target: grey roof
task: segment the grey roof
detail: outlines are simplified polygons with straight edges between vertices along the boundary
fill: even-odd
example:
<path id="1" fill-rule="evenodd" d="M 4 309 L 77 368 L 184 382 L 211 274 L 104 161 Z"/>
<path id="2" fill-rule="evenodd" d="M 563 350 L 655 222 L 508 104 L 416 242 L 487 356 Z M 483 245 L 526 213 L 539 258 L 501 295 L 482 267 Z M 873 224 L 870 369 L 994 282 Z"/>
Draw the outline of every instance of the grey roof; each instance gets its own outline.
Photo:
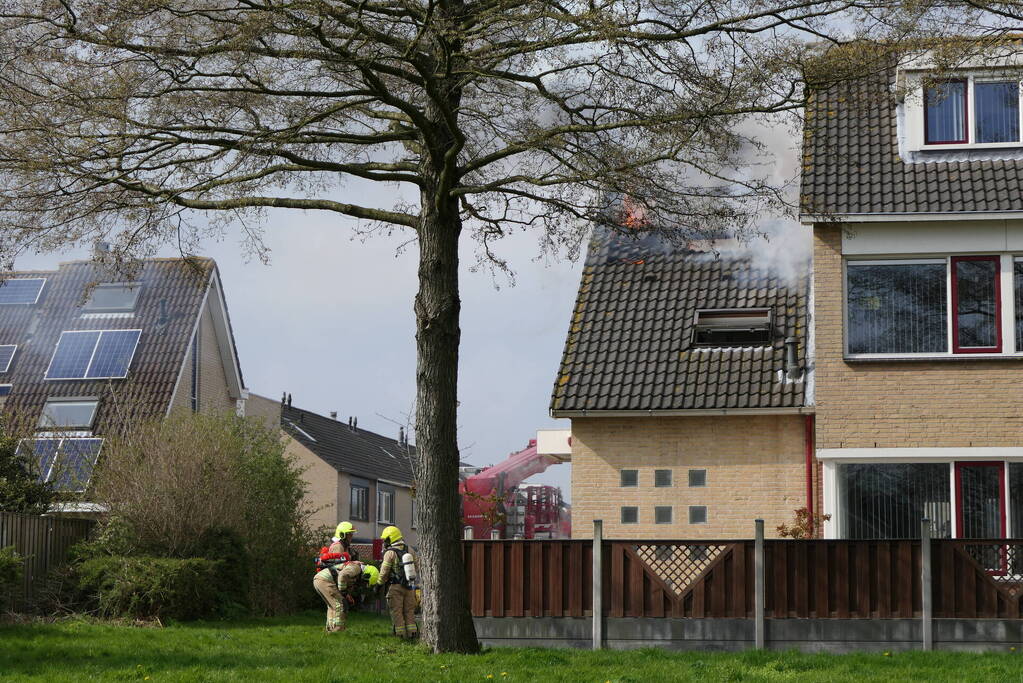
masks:
<path id="1" fill-rule="evenodd" d="M 804 383 L 780 381 L 779 372 L 784 366 L 784 337 L 794 335 L 799 339 L 799 360 L 802 365 L 807 311 L 807 278 L 799 275 L 794 283 L 762 268 L 752 266 L 749 257 L 664 248 L 653 237 L 640 241 L 631 238 L 596 235 L 591 242 L 551 403 L 552 413 L 609 410 L 639 411 L 738 408 L 791 408 L 803 405 Z M 732 349 L 692 347 L 691 340 L 696 310 L 716 308 L 771 308 L 775 317 L 775 341 L 771 347 Z"/>
<path id="2" fill-rule="evenodd" d="M 414 481 L 411 459 L 415 453 L 415 446 L 404 447 L 396 440 L 359 428 L 353 430 L 346 423 L 295 407 L 281 406 L 281 423 L 286 432 L 303 445 L 340 472 L 370 479 L 382 479 L 411 487 Z"/>
<path id="3" fill-rule="evenodd" d="M 0 278 L 42 277 L 47 280 L 35 305 L 0 305 L 0 344 L 18 344 L 10 370 L 0 375 L 0 382 L 14 385 L 4 405 L 4 413 L 21 415 L 35 423 L 47 398 L 94 396 L 101 398 L 96 419 L 96 432 L 101 433 L 116 421 L 113 416 L 130 404 L 137 418 L 164 415 L 168 409 L 215 266 L 211 259 L 150 259 L 143 262 L 135 281 L 142 284 L 134 313 L 127 317 L 118 314 L 85 316 L 82 309 L 89 286 L 112 279 L 93 263 L 85 261 L 64 263 L 57 270 L 0 273 Z M 45 380 L 44 376 L 62 330 L 143 329 L 126 379 L 104 380 Z"/>
<path id="4" fill-rule="evenodd" d="M 1023 160 L 966 161 L 969 152 L 942 152 L 943 158 L 962 156 L 963 160 L 909 164 L 899 154 L 894 83 L 897 69 L 893 66 L 887 70 L 857 81 L 847 82 L 813 91 L 807 108 L 804 132 L 801 207 L 802 214 L 821 215 L 828 214 L 998 212 L 1023 210 Z"/>

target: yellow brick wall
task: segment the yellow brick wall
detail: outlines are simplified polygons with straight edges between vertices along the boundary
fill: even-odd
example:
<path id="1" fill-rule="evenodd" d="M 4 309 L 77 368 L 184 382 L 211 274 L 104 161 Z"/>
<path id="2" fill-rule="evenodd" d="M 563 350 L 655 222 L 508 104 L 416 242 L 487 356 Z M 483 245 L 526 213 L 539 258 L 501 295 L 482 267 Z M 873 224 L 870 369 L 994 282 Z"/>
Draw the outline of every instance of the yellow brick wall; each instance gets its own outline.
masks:
<path id="1" fill-rule="evenodd" d="M 793 521 L 794 509 L 805 506 L 805 417 L 798 415 L 753 416 L 647 417 L 623 418 L 576 418 L 572 420 L 572 538 L 592 538 L 592 520 L 602 518 L 606 538 L 683 539 L 752 538 L 755 518 L 764 518 L 767 536 L 776 536 L 775 526 Z M 673 505 L 673 524 L 654 524 L 654 506 Z M 707 505 L 707 524 L 688 524 L 688 506 Z M 639 469 L 639 487 L 620 487 L 620 469 Z M 707 487 L 688 487 L 688 469 L 707 469 Z M 620 507 L 639 506 L 639 524 L 620 524 Z M 654 469 L 672 469 L 672 487 L 654 487 Z"/>
<path id="2" fill-rule="evenodd" d="M 1017 446 L 1023 436 L 1023 370 L 1018 361 L 953 359 L 937 361 L 891 362 L 846 362 L 843 358 L 843 277 L 840 228 L 833 225 L 814 226 L 814 255 L 817 448 Z"/>
<path id="3" fill-rule="evenodd" d="M 234 412 L 236 408 L 235 400 L 231 397 L 225 368 L 220 353 L 217 336 L 210 307 L 206 305 L 203 310 L 199 328 L 199 350 L 200 354 L 199 377 L 199 403 L 200 411 L 208 413 L 221 412 Z M 195 349 L 190 349 L 186 357 L 180 380 L 172 402 L 172 409 L 191 409 L 192 357 Z M 224 342 L 230 344 L 229 339 Z"/>

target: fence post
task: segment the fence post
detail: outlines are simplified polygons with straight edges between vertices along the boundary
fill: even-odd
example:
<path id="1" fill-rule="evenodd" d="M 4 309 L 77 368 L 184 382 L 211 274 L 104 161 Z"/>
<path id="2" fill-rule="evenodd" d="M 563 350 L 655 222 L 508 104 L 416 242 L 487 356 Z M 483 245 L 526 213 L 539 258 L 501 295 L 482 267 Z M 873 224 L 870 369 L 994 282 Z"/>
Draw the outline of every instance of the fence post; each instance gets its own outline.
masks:
<path id="1" fill-rule="evenodd" d="M 765 645 L 765 565 L 764 542 L 764 519 L 756 519 L 755 524 L 755 586 L 754 609 L 755 631 L 755 649 L 764 649 Z"/>
<path id="2" fill-rule="evenodd" d="M 923 518 L 921 529 L 921 596 L 922 614 L 921 618 L 922 632 L 922 650 L 927 651 L 933 650 L 933 605 L 931 537 L 931 524 L 929 519 Z"/>
<path id="3" fill-rule="evenodd" d="M 463 529 L 463 540 L 473 540 L 473 526 L 465 526 Z"/>
<path id="4" fill-rule="evenodd" d="M 602 596 L 602 520 L 596 518 L 593 522 L 593 547 L 592 570 L 592 649 L 597 650 L 601 649 L 603 645 Z"/>
<path id="5" fill-rule="evenodd" d="M 499 540 L 500 538 L 500 531 L 497 529 L 492 529 L 490 533 L 490 536 L 491 540 Z"/>

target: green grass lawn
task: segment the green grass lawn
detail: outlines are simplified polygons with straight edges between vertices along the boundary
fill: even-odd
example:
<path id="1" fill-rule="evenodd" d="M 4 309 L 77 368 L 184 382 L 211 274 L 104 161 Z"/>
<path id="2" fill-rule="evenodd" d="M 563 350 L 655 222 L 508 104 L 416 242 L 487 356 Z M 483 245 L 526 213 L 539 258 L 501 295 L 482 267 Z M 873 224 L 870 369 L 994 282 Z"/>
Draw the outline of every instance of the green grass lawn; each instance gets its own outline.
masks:
<path id="1" fill-rule="evenodd" d="M 3 681 L 122 680 L 176 681 L 313 681 L 323 683 L 358 681 L 573 681 L 631 681 L 647 683 L 664 680 L 821 681 L 848 680 L 1023 681 L 1023 653 L 977 655 L 921 652 L 841 656 L 754 652 L 736 654 L 672 653 L 656 650 L 601 652 L 531 649 L 494 649 L 477 656 L 430 655 L 421 647 L 402 644 L 392 639 L 388 620 L 371 615 L 354 615 L 346 634 L 323 634 L 321 614 L 310 613 L 288 618 L 172 625 L 164 628 L 143 628 L 77 621 L 32 625 L 0 626 L 0 677 Z"/>

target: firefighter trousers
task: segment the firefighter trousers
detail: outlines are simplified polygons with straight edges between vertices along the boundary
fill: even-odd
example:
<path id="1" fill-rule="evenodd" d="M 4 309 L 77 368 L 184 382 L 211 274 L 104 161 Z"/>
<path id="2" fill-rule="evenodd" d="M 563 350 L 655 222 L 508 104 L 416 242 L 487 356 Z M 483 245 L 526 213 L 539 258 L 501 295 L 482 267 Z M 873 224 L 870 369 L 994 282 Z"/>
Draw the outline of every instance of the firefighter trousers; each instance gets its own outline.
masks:
<path id="1" fill-rule="evenodd" d="M 412 638 L 418 635 L 418 628 L 415 620 L 416 596 L 414 591 L 399 584 L 393 584 L 388 587 L 386 598 L 395 632 L 398 637 L 405 638 Z"/>
<path id="2" fill-rule="evenodd" d="M 346 627 L 347 611 L 347 601 L 336 585 L 331 581 L 315 578 L 313 582 L 314 588 L 327 605 L 326 622 L 326 632 L 344 631 Z"/>

